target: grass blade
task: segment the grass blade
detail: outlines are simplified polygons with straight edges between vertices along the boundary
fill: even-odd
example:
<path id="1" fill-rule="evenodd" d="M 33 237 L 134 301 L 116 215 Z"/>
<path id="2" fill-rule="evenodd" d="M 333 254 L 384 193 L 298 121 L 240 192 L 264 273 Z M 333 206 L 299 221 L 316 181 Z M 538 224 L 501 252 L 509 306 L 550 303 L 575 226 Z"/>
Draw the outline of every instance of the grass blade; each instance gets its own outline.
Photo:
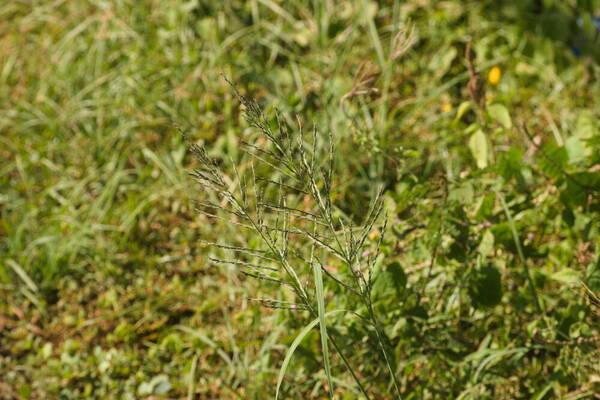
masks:
<path id="1" fill-rule="evenodd" d="M 275 400 L 277 400 L 279 395 L 279 391 L 288 366 L 295 351 L 307 334 L 318 324 L 327 317 L 337 313 L 344 312 L 348 312 L 345 310 L 334 310 L 323 314 L 313 320 L 307 325 L 303 328 L 301 332 L 297 335 L 287 351 L 282 365 L 278 374 Z"/>
<path id="2" fill-rule="evenodd" d="M 187 400 L 193 400 L 195 389 L 195 375 L 199 356 L 198 352 L 194 357 L 192 361 L 192 363 L 189 374 L 188 391 Z"/>
<path id="3" fill-rule="evenodd" d="M 36 293 L 38 290 L 37 286 L 24 270 L 18 263 L 11 259 L 7 259 L 9 260 L 6 260 L 6 264 L 10 266 L 15 272 L 23 281 L 28 288 L 33 292 Z"/>
<path id="4" fill-rule="evenodd" d="M 234 366 L 232 361 L 228 354 L 224 351 L 213 341 L 201 332 L 182 325 L 178 325 L 174 327 L 197 338 L 217 352 L 217 353 L 230 368 L 234 370 Z"/>
<path id="5" fill-rule="evenodd" d="M 520 260 L 523 265 L 530 288 L 535 301 L 536 307 L 541 314 L 545 315 L 545 313 L 538 296 L 536 288 L 528 266 L 526 262 L 516 227 L 516 226 L 504 197 L 499 191 L 495 191 L 498 198 L 499 198 L 508 221 L 511 231 L 518 253 Z"/>
<path id="6" fill-rule="evenodd" d="M 329 386 L 329 394 L 331 399 L 333 399 L 333 380 L 332 380 L 330 363 L 328 345 L 328 340 L 326 327 L 325 314 L 324 295 L 322 273 L 320 265 L 313 263 L 314 279 L 316 288 L 317 306 L 320 330 L 321 343 L 324 362 L 325 373 L 327 377 Z"/>

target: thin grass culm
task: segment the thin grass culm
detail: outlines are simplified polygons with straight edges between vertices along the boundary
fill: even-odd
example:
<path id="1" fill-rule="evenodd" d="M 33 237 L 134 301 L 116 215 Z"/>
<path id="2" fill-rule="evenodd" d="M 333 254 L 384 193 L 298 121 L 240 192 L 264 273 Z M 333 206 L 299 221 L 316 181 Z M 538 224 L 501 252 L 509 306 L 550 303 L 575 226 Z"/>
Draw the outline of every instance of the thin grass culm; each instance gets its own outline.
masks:
<path id="1" fill-rule="evenodd" d="M 384 231 L 386 223 L 381 190 L 372 200 L 362 221 L 358 226 L 333 203 L 335 147 L 331 135 L 321 135 L 315 126 L 307 133 L 299 119 L 292 128 L 277 111 L 270 119 L 257 104 L 233 89 L 242 106 L 245 119 L 258 135 L 253 141 L 241 141 L 244 154 L 228 170 L 210 157 L 204 147 L 193 143 L 189 144 L 190 151 L 195 155 L 198 166 L 191 174 L 203 187 L 205 198 L 197 203 L 197 211 L 219 223 L 229 224 L 233 229 L 249 230 L 251 239 L 248 243 L 206 243 L 212 252 L 211 259 L 215 266 L 232 265 L 244 276 L 282 287 L 278 299 L 251 299 L 266 307 L 297 311 L 298 319 L 308 316 L 310 320 L 289 349 L 279 373 L 276 395 L 278 399 L 285 372 L 294 351 L 307 333 L 319 326 L 323 364 L 329 397 L 334 399 L 335 393 L 332 360 L 340 360 L 352 378 L 357 391 L 365 398 L 370 398 L 364 379 L 350 363 L 339 343 L 340 333 L 330 319 L 345 314 L 358 316 L 366 335 L 378 349 L 389 373 L 394 398 L 401 399 L 395 363 L 389 348 L 389 341 L 375 313 L 371 300 L 372 272 L 382 255 L 377 251 L 366 251 L 369 247 L 382 245 L 368 240 L 369 233 L 376 229 Z M 335 310 L 328 308 L 328 294 L 334 290 L 352 296 L 353 309 Z"/>

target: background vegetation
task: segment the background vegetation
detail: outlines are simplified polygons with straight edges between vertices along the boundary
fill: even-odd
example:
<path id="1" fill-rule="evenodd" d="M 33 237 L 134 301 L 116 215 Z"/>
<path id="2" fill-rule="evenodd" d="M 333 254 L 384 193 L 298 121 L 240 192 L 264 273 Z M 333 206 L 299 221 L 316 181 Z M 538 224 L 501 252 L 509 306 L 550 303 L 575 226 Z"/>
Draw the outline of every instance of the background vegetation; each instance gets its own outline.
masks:
<path id="1" fill-rule="evenodd" d="M 241 274 L 238 265 L 220 265 L 209 259 L 229 253 L 206 242 L 227 242 L 257 248 L 256 234 L 194 211 L 194 202 L 208 196 L 187 174 L 198 164 L 189 153 L 178 127 L 195 143 L 203 143 L 229 180 L 236 182 L 236 168 L 249 168 L 248 156 L 240 149 L 242 139 L 263 147 L 265 141 L 243 118 L 243 107 L 224 77 L 264 108 L 268 119 L 278 107 L 283 123 L 297 133 L 298 120 L 307 131 L 317 126 L 316 159 L 327 160 L 329 133 L 335 145 L 332 202 L 336 213 L 359 226 L 380 187 L 387 223 L 385 233 L 381 217 L 368 233 L 363 257 L 376 254 L 372 303 L 381 324 L 403 399 L 592 399 L 600 390 L 596 294 L 600 291 L 599 222 L 600 159 L 598 42 L 592 14 L 600 7 L 597 1 L 481 1 L 437 0 L 328 2 L 324 1 L 110 1 L 22 0 L 0 4 L 0 399 L 142 398 L 261 399 L 274 397 L 280 367 L 290 345 L 312 318 L 307 311 L 273 309 L 248 299 L 261 298 L 297 301 L 286 288 Z M 333 386 L 328 382 L 319 329 L 312 329 L 298 347 L 287 370 L 279 398 L 326 398 L 331 388 L 337 398 L 361 398 L 359 388 L 337 353 L 329 351 Z M 373 330 L 363 329 L 356 318 L 340 313 L 327 317 L 328 327 L 359 381 L 373 400 L 397 398 Z M 351 309 L 363 313 L 350 293 L 325 275 L 322 289 L 307 275 L 306 289 L 326 310 Z M 329 260 L 326 270 L 348 279 L 350 272 Z M 292 238 L 299 251 L 311 249 Z"/>

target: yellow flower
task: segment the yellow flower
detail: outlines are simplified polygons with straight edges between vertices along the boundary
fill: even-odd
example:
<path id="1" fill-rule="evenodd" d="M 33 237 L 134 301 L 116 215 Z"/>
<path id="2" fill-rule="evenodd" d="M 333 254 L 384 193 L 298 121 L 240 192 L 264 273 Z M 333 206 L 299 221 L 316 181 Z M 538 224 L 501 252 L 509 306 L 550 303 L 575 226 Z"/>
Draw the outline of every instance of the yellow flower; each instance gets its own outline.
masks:
<path id="1" fill-rule="evenodd" d="M 496 66 L 492 67 L 494 68 L 491 68 L 488 74 L 488 81 L 493 85 L 497 85 L 499 82 L 501 78 L 502 73 L 500 68 Z"/>
<path id="2" fill-rule="evenodd" d="M 452 110 L 452 105 L 450 103 L 446 102 L 443 102 L 441 106 L 441 110 L 444 112 L 448 112 Z"/>

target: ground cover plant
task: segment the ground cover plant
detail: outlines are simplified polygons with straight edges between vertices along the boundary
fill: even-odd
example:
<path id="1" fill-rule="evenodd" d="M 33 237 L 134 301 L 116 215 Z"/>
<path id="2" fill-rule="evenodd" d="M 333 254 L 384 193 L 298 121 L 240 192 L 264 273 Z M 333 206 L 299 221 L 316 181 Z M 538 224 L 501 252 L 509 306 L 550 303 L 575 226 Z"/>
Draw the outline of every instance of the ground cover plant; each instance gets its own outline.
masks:
<path id="1" fill-rule="evenodd" d="M 55 1 L 4 2 L 0 13 L 0 399 L 84 398 L 201 399 L 333 398 L 340 399 L 588 399 L 600 393 L 599 334 L 600 259 L 598 252 L 600 165 L 598 111 L 598 38 L 594 16 L 600 7 L 595 1 L 350 1 L 337 4 L 323 1 Z"/>

